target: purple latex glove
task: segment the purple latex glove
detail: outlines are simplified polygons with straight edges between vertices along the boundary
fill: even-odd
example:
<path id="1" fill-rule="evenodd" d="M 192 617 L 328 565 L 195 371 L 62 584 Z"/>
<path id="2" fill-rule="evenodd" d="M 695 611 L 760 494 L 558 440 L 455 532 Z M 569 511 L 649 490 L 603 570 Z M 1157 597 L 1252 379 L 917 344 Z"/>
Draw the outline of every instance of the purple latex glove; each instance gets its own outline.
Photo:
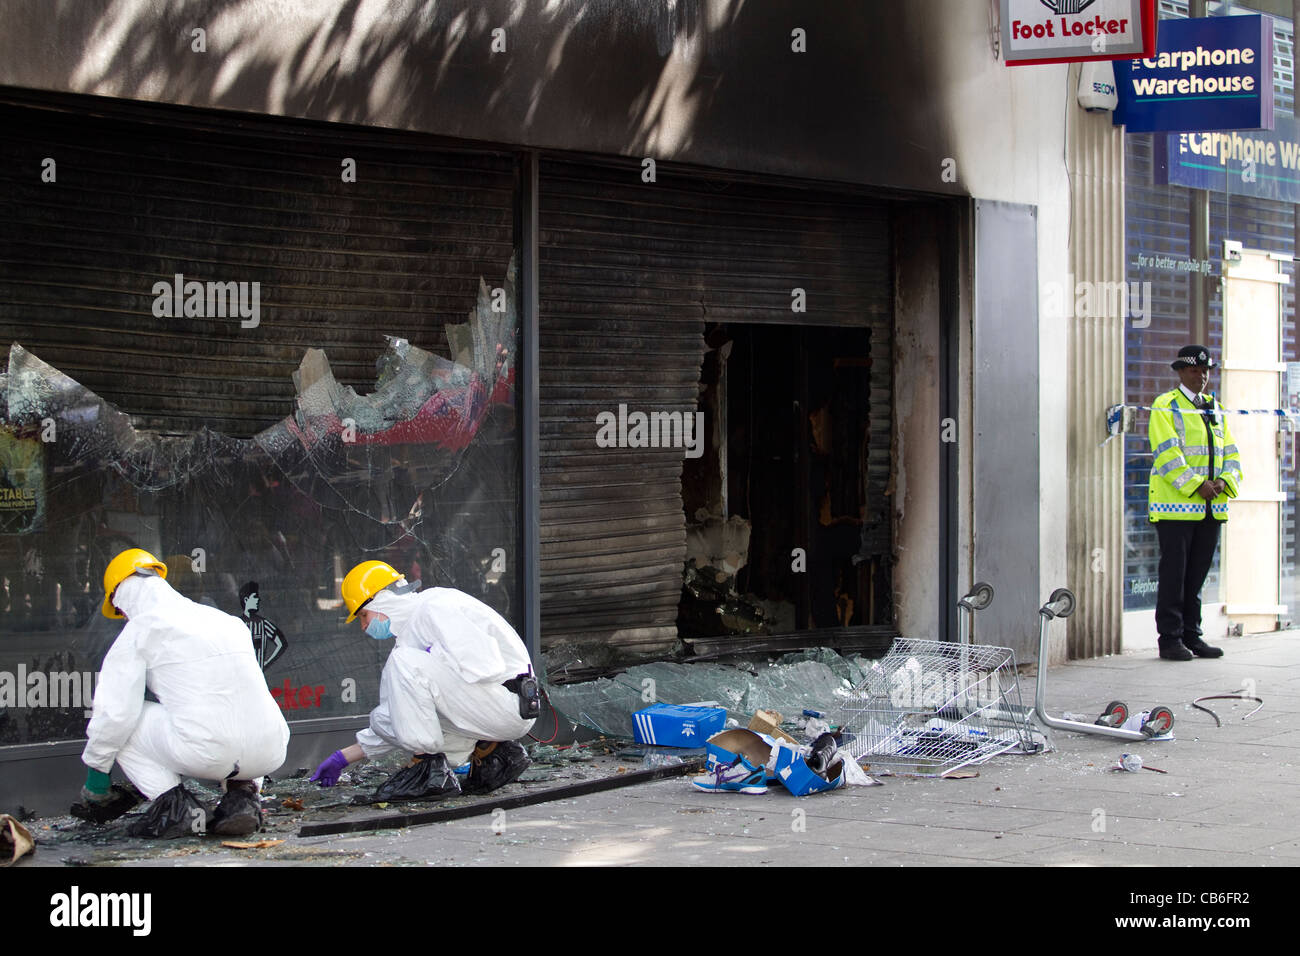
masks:
<path id="1" fill-rule="evenodd" d="M 340 751 L 336 751 L 317 767 L 313 776 L 309 778 L 311 782 L 316 782 L 325 787 L 331 787 L 337 784 L 341 773 L 347 767 L 349 762 Z"/>

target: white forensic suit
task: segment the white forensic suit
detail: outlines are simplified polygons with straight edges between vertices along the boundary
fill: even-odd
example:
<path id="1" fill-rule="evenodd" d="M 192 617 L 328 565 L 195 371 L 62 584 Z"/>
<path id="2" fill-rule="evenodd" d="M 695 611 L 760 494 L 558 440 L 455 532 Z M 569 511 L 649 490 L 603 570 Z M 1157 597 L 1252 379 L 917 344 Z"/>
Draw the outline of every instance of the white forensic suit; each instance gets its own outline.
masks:
<path id="1" fill-rule="evenodd" d="M 290 731 L 259 667 L 245 624 L 238 618 L 185 598 L 158 576 L 131 575 L 118 587 L 112 603 L 129 618 L 103 660 L 82 760 L 89 768 L 109 773 L 115 761 L 131 781 L 151 800 L 177 786 L 185 775 L 204 780 L 256 780 L 278 768 L 284 762 Z M 143 699 L 146 688 L 158 698 L 157 703 Z"/>
<path id="2" fill-rule="evenodd" d="M 369 727 L 358 732 L 356 738 L 368 758 L 377 758 L 396 748 L 415 753 L 444 754 L 452 767 L 464 763 L 479 741 L 512 741 L 528 732 L 535 721 L 519 717 L 519 698 L 502 683 L 530 671 L 530 661 L 523 642 L 503 617 L 485 604 L 456 589 L 434 588 L 412 594 L 378 593 L 365 607 L 388 617 L 395 644 L 381 675 L 379 706 L 371 712 Z"/>

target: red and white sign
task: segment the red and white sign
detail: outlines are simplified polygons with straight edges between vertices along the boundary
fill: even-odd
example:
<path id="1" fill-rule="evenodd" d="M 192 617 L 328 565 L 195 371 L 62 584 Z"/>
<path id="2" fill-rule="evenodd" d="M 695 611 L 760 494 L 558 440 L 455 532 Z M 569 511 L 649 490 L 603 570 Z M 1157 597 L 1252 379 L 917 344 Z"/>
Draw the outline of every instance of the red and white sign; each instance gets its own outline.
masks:
<path id="1" fill-rule="evenodd" d="M 1156 37 L 1156 0 L 1001 0 L 1002 53 L 1007 66 L 1082 61 L 1128 59 L 1153 55 Z"/>

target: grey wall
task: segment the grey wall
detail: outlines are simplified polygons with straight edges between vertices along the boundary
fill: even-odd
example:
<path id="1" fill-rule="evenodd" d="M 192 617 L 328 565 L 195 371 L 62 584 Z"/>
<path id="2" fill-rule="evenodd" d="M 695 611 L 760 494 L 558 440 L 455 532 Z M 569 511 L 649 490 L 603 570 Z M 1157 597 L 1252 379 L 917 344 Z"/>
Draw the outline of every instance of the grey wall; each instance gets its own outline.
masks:
<path id="1" fill-rule="evenodd" d="M 978 614 L 973 626 L 975 642 L 1014 648 L 1018 661 L 1037 659 L 1040 572 L 1039 535 L 1039 415 L 1037 257 L 1037 216 L 1034 207 L 978 200 L 975 205 L 975 248 L 973 364 L 974 468 L 974 579 L 991 583 L 997 593 L 993 605 Z"/>
<path id="2" fill-rule="evenodd" d="M 960 182 L 943 182 L 940 163 L 952 156 L 964 170 L 950 127 L 957 95 L 940 32 L 982 48 L 985 69 L 1006 71 L 987 51 L 987 4 L 960 0 L 923 0 L 804 4 L 790 0 L 458 0 L 449 2 L 330 0 L 308 4 L 249 0 L 1 0 L 0 5 L 0 84 L 431 132 L 459 138 L 685 161 L 711 166 L 946 192 L 966 192 Z M 807 53 L 792 52 L 792 30 L 805 30 Z M 506 52 L 492 53 L 493 30 L 505 29 Z M 206 33 L 206 53 L 191 50 L 195 27 Z"/>

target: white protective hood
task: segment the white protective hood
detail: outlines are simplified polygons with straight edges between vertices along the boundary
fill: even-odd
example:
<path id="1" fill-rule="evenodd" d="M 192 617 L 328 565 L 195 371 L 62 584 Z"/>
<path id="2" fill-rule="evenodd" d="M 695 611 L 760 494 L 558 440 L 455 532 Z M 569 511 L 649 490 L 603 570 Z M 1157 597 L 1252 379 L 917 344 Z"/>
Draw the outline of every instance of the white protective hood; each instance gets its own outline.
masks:
<path id="1" fill-rule="evenodd" d="M 156 613 L 170 601 L 185 602 L 185 598 L 177 592 L 160 577 L 155 575 L 131 574 L 116 589 L 112 602 L 131 622 L 137 622 L 147 615 Z"/>
<path id="2" fill-rule="evenodd" d="M 383 590 L 366 605 L 367 609 L 387 616 L 397 644 L 437 654 L 469 683 L 500 683 L 530 670 L 530 662 L 522 640 L 504 618 L 487 605 L 463 592 L 448 588 L 432 588 L 413 594 L 399 594 Z"/>

